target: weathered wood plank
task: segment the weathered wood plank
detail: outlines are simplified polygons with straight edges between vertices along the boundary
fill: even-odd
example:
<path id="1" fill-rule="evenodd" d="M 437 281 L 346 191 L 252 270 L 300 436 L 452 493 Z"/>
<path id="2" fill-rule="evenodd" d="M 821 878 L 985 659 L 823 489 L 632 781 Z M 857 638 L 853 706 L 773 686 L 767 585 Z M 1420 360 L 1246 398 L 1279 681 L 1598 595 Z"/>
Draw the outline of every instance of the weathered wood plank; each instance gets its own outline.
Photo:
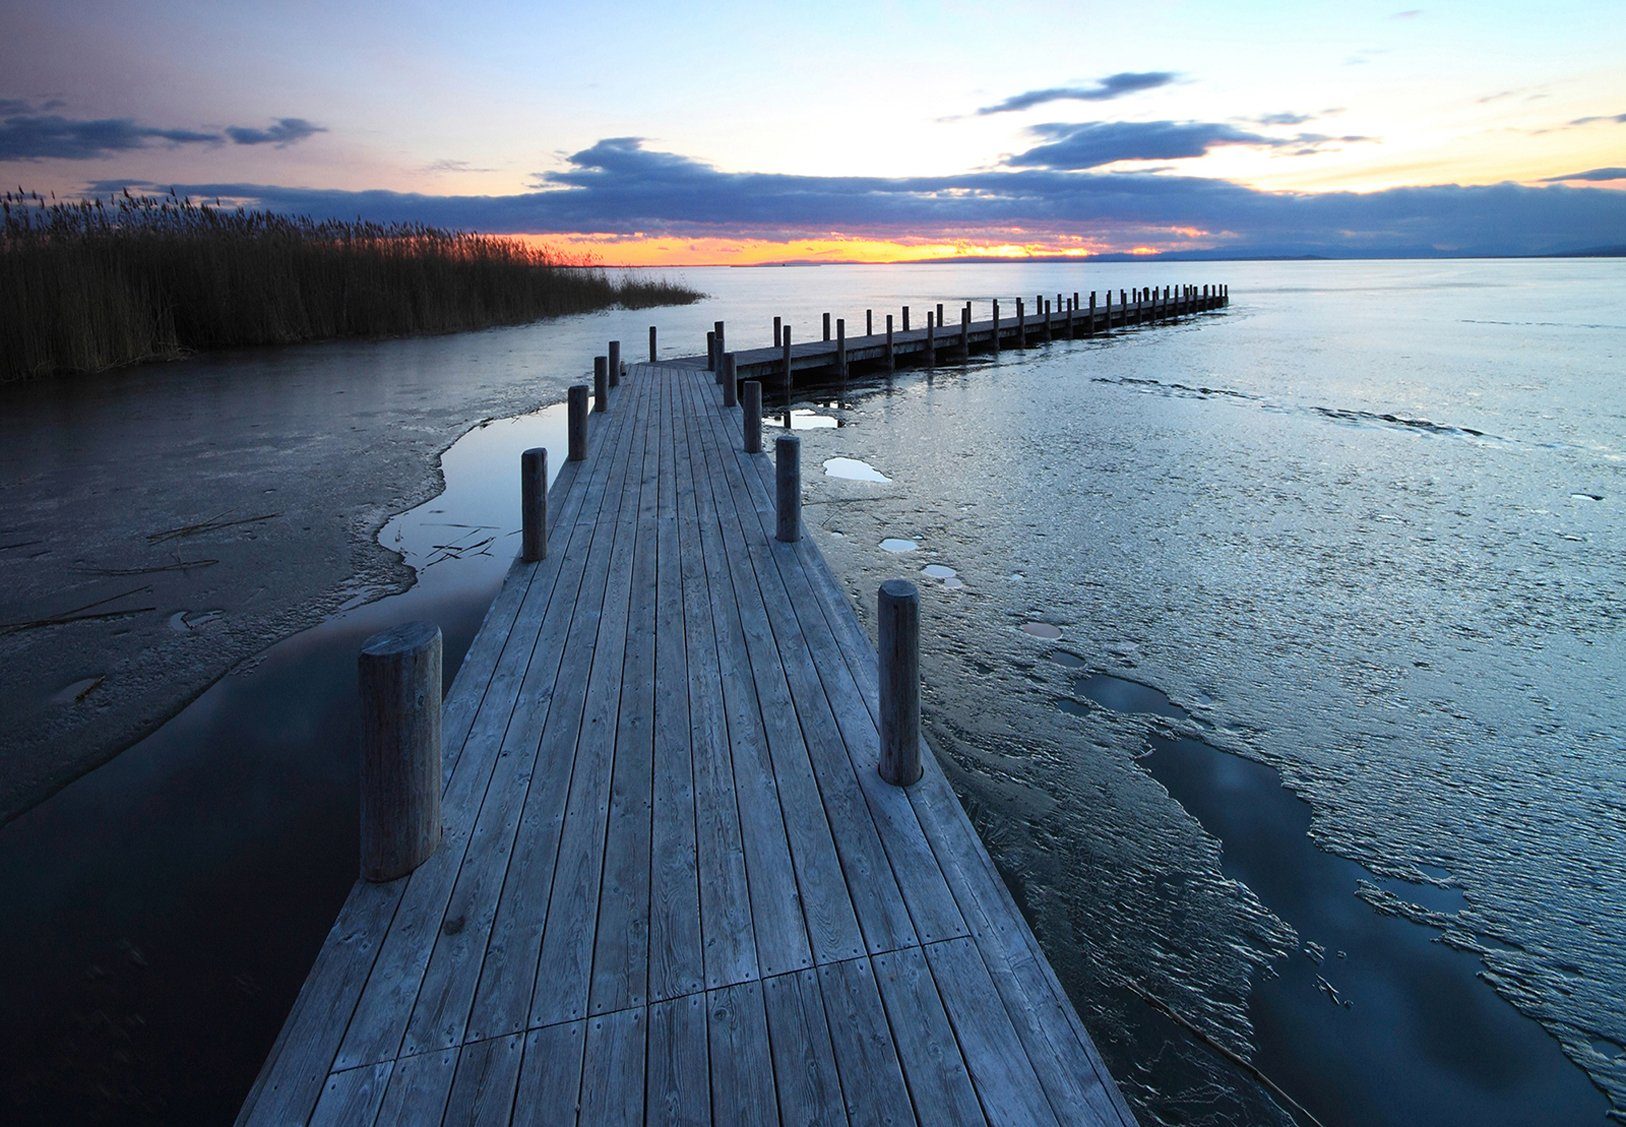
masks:
<path id="1" fill-rule="evenodd" d="M 765 979 L 763 984 L 773 1058 L 780 1120 L 789 1127 L 817 1127 L 846 1120 L 846 1111 L 817 972 L 811 969 Z"/>
<path id="2" fill-rule="evenodd" d="M 864 1123 L 913 1124 L 916 1118 L 868 958 L 864 957 L 820 966 L 817 971 L 848 1114 L 853 1120 Z"/>
<path id="3" fill-rule="evenodd" d="M 377 1115 L 395 1062 L 391 1061 L 331 1074 L 309 1122 L 315 1127 L 354 1127 L 372 1123 Z"/>
<path id="4" fill-rule="evenodd" d="M 647 1010 L 643 1007 L 588 1018 L 580 1122 L 596 1127 L 633 1126 L 644 1122 L 645 1096 L 645 1063 Z"/>
<path id="5" fill-rule="evenodd" d="M 975 1124 L 985 1118 L 966 1065 L 922 948 L 914 947 L 872 957 L 872 965 L 917 1116 L 922 1123 Z"/>
<path id="6" fill-rule="evenodd" d="M 457 1048 L 401 1059 L 395 1062 L 376 1122 L 380 1124 L 440 1123 L 451 1088 L 459 1054 Z"/>
<path id="7" fill-rule="evenodd" d="M 523 1037 L 517 1034 L 506 1037 L 469 1043 L 461 1048 L 451 1090 L 441 1122 L 453 1125 L 507 1125 L 513 1113 L 515 1092 L 522 1057 Z"/>
<path id="8" fill-rule="evenodd" d="M 752 981 L 706 993 L 713 1119 L 718 1123 L 747 1125 L 773 1123 L 776 1117 L 775 1077 L 768 1041 L 768 1030 L 761 983 Z"/>
<path id="9" fill-rule="evenodd" d="M 525 1035 L 525 1045 L 515 1099 L 516 1121 L 564 1125 L 576 1122 L 580 1106 L 580 1095 L 586 1034 L 586 1021 L 576 1021 L 535 1030 Z"/>
<path id="10" fill-rule="evenodd" d="M 703 1125 L 711 1122 L 710 1076 L 706 997 L 702 992 L 684 997 L 652 1004 L 649 1009 L 646 1122 L 650 1124 Z"/>

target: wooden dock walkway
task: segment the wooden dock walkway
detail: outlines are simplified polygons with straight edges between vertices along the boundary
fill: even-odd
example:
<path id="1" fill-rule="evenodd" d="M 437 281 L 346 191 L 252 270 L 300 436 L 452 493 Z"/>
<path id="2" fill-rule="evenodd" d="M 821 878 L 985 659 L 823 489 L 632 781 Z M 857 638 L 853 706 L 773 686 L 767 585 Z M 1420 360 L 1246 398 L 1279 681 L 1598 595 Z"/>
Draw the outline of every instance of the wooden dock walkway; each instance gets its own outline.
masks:
<path id="1" fill-rule="evenodd" d="M 593 413 L 589 457 L 565 465 L 550 493 L 550 552 L 541 562 L 514 564 L 444 702 L 444 840 L 409 877 L 353 888 L 243 1108 L 239 1123 L 894 1123 L 1133 1124 L 1132 1115 L 928 748 L 920 782 L 896 788 L 877 775 L 877 655 L 812 540 L 776 541 L 772 459 L 741 452 L 741 411 L 725 407 L 713 374 L 689 365 L 633 365 L 614 390 L 609 413 Z"/>

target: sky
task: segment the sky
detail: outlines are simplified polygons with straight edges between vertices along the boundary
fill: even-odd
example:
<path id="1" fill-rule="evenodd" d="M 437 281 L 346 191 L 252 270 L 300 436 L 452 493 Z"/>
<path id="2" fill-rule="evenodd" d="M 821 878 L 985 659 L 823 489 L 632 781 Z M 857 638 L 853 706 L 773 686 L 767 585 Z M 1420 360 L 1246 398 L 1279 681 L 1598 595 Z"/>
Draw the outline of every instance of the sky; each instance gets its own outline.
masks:
<path id="1" fill-rule="evenodd" d="M 1292 3 L 979 4 L 833 0 L 817 5 L 622 3 L 191 3 L 181 0 L 9 3 L 0 41 L 0 182 L 65 198 L 121 190 L 165 191 L 323 217 L 416 221 L 530 238 L 617 265 L 912 260 L 977 255 L 1554 253 L 1626 245 L 1626 17 L 1621 1 L 1521 4 L 1485 0 L 1404 9 L 1393 5 Z"/>

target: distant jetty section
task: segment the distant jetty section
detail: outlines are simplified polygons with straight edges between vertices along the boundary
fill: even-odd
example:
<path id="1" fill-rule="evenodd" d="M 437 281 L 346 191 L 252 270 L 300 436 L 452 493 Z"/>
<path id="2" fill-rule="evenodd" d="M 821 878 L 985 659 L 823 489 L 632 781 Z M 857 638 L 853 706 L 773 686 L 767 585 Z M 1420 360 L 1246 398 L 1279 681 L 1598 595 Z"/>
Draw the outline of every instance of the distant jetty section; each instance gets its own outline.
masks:
<path id="1" fill-rule="evenodd" d="M 521 459 L 522 548 L 442 704 L 440 632 L 431 624 L 403 624 L 363 648 L 362 878 L 337 920 L 238 1119 L 241 1124 L 537 1122 L 1134 1124 L 1133 1115 L 919 730 L 919 592 L 900 578 L 879 588 L 879 646 L 872 644 L 800 518 L 800 438 L 783 432 L 765 457 L 761 381 L 871 362 L 1009 348 L 1217 308 L 1229 295 L 1189 289 L 1017 310 L 974 326 L 962 306 L 958 336 L 938 344 L 936 309 L 924 330 L 906 325 L 796 347 L 780 324 L 778 348 L 727 352 L 725 325 L 713 327 L 708 357 L 623 366 L 619 340 L 594 360 L 594 384 L 570 388 L 568 458 L 549 491 L 544 450 Z"/>

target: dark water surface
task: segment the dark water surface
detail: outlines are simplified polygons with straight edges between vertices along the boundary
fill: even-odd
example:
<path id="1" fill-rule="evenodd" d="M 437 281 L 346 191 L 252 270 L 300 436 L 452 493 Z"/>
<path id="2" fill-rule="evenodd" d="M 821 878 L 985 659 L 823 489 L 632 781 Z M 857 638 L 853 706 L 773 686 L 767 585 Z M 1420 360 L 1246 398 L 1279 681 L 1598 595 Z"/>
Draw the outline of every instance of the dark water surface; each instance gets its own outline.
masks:
<path id="1" fill-rule="evenodd" d="M 1124 1089 L 1148 1122 L 1281 1122 L 1283 1102 L 1209 1042 L 1245 1059 L 1326 1123 L 1601 1123 L 1609 1105 L 1594 1082 L 1626 1099 L 1626 722 L 1622 702 L 1626 465 L 1626 323 L 1615 300 L 1626 274 L 1616 263 L 1227 264 L 1202 271 L 1233 286 L 1233 309 L 1189 326 L 1003 355 L 998 363 L 913 373 L 800 401 L 809 523 L 866 620 L 880 579 L 908 574 L 923 586 L 927 723 L 953 780 Z M 448 493 L 386 526 L 379 539 L 419 570 L 418 586 L 278 643 L 136 746 L 0 830 L 0 1121 L 185 1121 L 229 1119 L 268 1047 L 355 873 L 354 653 L 365 635 L 411 617 L 439 622 L 454 669 L 515 550 L 518 450 L 561 443 L 558 409 L 473 430 L 444 459 Z M 578 375 L 600 338 L 619 336 L 639 356 L 646 324 L 661 323 L 663 352 L 697 352 L 711 319 L 727 318 L 736 344 L 761 343 L 781 312 L 805 340 L 826 307 L 844 315 L 986 295 L 1209 280 L 1188 267 L 1127 265 L 692 271 L 715 300 L 691 309 L 605 315 L 463 338 L 466 366 L 499 361 L 555 386 Z"/>

